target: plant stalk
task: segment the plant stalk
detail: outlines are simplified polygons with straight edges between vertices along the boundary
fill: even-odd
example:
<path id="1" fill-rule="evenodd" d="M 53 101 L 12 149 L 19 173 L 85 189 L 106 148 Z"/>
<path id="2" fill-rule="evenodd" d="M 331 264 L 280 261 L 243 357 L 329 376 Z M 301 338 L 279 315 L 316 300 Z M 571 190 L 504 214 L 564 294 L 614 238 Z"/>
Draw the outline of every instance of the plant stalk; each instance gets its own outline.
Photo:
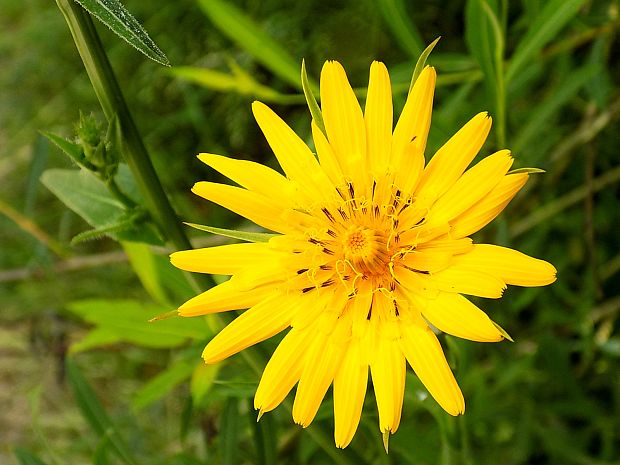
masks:
<path id="1" fill-rule="evenodd" d="M 137 129 L 90 15 L 79 5 L 72 0 L 55 0 L 58 6 L 64 16 L 95 92 L 108 121 L 113 121 L 114 117 L 118 119 L 123 147 L 119 147 L 134 177 L 143 196 L 148 211 L 167 239 L 178 249 L 190 249 L 191 245 L 163 189 L 141 137 Z"/>

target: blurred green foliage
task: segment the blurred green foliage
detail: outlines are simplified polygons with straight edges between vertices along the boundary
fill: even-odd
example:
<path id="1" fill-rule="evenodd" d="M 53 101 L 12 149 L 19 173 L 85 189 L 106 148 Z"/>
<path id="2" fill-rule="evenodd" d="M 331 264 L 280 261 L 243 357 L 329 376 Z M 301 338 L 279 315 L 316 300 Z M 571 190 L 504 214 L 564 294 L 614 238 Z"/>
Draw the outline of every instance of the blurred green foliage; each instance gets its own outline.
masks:
<path id="1" fill-rule="evenodd" d="M 54 2 L 0 0 L 0 236 L 0 354 L 0 403 L 7 406 L 0 415 L 0 462 L 23 464 L 106 463 L 198 464 L 209 463 L 614 464 L 620 463 L 620 310 L 619 199 L 620 164 L 618 122 L 620 115 L 619 6 L 618 0 L 479 0 L 436 2 L 389 0 L 285 2 L 281 0 L 202 0 L 123 2 L 172 62 L 171 70 L 150 61 L 104 27 L 98 27 L 119 81 L 164 185 L 180 216 L 186 221 L 228 228 L 239 226 L 237 217 L 192 196 L 188 188 L 198 180 L 221 180 L 194 157 L 202 150 L 274 164 L 273 157 L 250 113 L 252 99 L 265 99 L 307 141 L 310 119 L 298 78 L 302 57 L 313 87 L 325 59 L 339 59 L 362 98 L 371 60 L 385 61 L 392 75 L 397 110 L 401 109 L 418 54 L 437 36 L 443 36 L 429 59 L 439 75 L 428 154 L 441 145 L 457 128 L 479 111 L 490 110 L 496 124 L 482 154 L 504 147 L 512 148 L 518 167 L 541 167 L 548 173 L 534 176 L 501 217 L 475 238 L 514 247 L 552 262 L 558 269 L 558 282 L 545 289 L 509 289 L 502 300 L 479 302 L 515 339 L 515 344 L 483 345 L 441 336 L 467 400 L 467 415 L 453 419 L 441 411 L 412 373 L 408 374 L 403 420 L 384 455 L 372 395 L 368 396 L 359 431 L 348 450 L 337 452 L 331 442 L 332 406 L 329 393 L 314 424 L 302 433 L 283 406 L 256 422 L 251 400 L 259 377 L 238 355 L 214 368 L 201 365 L 200 348 L 220 328 L 209 319 L 146 321 L 165 313 L 195 293 L 182 274 L 168 266 L 164 249 L 106 239 L 69 246 L 71 237 L 91 228 L 39 182 L 43 172 L 54 168 L 42 180 L 59 196 L 78 181 L 49 182 L 76 166 L 38 132 L 43 130 L 73 140 L 80 111 L 103 116 L 63 19 Z M 104 196 L 102 204 L 122 215 L 124 206 Z M 263 342 L 257 350 L 270 354 L 277 341 Z M 193 237 L 212 243 L 201 231 L 190 231 Z M 120 185 L 131 193 L 131 179 Z M 120 240 L 136 239 L 119 233 Z"/>

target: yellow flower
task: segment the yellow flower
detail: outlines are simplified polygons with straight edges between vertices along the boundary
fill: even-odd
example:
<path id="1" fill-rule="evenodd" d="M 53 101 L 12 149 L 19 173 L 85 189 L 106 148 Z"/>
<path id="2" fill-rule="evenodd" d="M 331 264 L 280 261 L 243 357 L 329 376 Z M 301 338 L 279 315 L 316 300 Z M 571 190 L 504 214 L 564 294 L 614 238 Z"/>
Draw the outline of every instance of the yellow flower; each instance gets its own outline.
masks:
<path id="1" fill-rule="evenodd" d="M 494 219 L 528 180 L 528 173 L 508 173 L 513 161 L 509 150 L 499 150 L 465 171 L 483 145 L 491 127 L 491 117 L 485 112 L 478 114 L 441 147 L 425 167 L 424 153 L 430 124 L 436 72 L 427 66 L 414 84 L 394 130 L 391 85 L 386 67 L 377 61 L 371 65 L 367 99 L 363 113 L 339 62 L 325 62 L 319 84 L 326 136 L 313 121 L 312 132 L 317 156 L 273 111 L 259 101 L 252 104 L 253 113 L 286 176 L 260 164 L 202 153 L 200 159 L 242 187 L 207 182 L 197 182 L 192 191 L 276 233 L 268 242 L 242 243 L 173 253 L 171 262 L 181 269 L 195 272 L 232 275 L 231 279 L 186 302 L 179 310 L 183 317 L 248 308 L 208 343 L 202 356 L 207 363 L 215 363 L 291 327 L 265 368 L 253 402 L 260 415 L 277 407 L 297 383 L 293 412 L 294 421 L 305 427 L 311 423 L 328 388 L 333 383 L 336 446 L 347 447 L 358 426 L 370 372 L 379 414 L 379 427 L 385 439 L 399 427 L 405 384 L 406 361 L 434 398 L 451 416 L 464 413 L 464 399 L 431 326 L 452 335 L 475 341 L 496 342 L 506 334 L 462 294 L 499 299 L 507 285 L 540 286 L 555 282 L 556 269 L 550 264 L 505 247 L 473 243 L 469 237 Z"/>

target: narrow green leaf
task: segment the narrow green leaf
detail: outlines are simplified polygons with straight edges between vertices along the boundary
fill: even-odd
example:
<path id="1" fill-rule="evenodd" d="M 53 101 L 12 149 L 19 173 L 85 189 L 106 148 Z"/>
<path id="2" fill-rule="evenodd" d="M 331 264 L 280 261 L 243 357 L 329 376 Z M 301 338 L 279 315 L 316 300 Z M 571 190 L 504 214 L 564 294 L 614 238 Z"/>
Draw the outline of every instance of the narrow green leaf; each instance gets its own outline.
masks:
<path id="1" fill-rule="evenodd" d="M 134 242 L 120 242 L 125 252 L 134 271 L 140 280 L 144 288 L 154 300 L 160 304 L 167 306 L 172 306 L 162 284 L 159 274 L 155 256 L 148 245 Z"/>
<path id="2" fill-rule="evenodd" d="M 528 61 L 534 58 L 547 43 L 552 40 L 561 29 L 575 16 L 586 0 L 551 0 L 546 3 L 543 9 L 536 18 L 530 25 L 528 30 L 517 46 L 510 60 L 506 73 L 506 81 L 509 82 L 523 67 L 527 66 Z"/>
<path id="3" fill-rule="evenodd" d="M 301 88 L 299 80 L 298 67 L 297 63 L 284 48 L 266 33 L 248 16 L 231 2 L 220 0 L 198 0 L 200 6 L 220 32 L 227 36 L 275 74 L 296 88 Z"/>
<path id="4" fill-rule="evenodd" d="M 430 44 L 429 44 L 419 57 L 415 67 L 409 89 L 410 93 L 417 79 L 422 72 L 425 66 L 426 66 L 426 62 L 430 54 L 438 42 L 442 37 L 438 37 Z"/>
<path id="5" fill-rule="evenodd" d="M 323 133 L 327 137 L 321 110 L 313 93 L 309 82 L 306 70 L 305 61 L 306 60 L 302 59 L 301 74 L 301 81 L 303 92 L 313 120 L 317 126 Z"/>
<path id="6" fill-rule="evenodd" d="M 169 367 L 147 382 L 134 396 L 132 400 L 133 409 L 140 410 L 158 400 L 164 396 L 176 386 L 185 380 L 188 379 L 194 370 L 195 362 L 183 361 L 172 362 Z"/>
<path id="7" fill-rule="evenodd" d="M 31 452 L 27 450 L 17 446 L 14 450 L 14 454 L 20 465 L 46 465 L 46 463 L 41 460 L 38 456 Z"/>
<path id="8" fill-rule="evenodd" d="M 186 319 L 181 317 L 149 322 L 152 317 L 163 313 L 170 308 L 152 304 L 145 304 L 141 302 L 132 300 L 101 300 L 91 299 L 71 302 L 67 307 L 71 313 L 96 326 L 98 330 L 102 330 L 117 336 L 118 340 L 145 347 L 160 348 L 178 347 L 190 339 L 202 340 L 212 334 L 204 319 Z M 105 332 L 98 337 L 106 337 Z"/>
<path id="9" fill-rule="evenodd" d="M 234 230 L 225 229 L 185 222 L 185 224 L 193 228 L 214 234 L 250 242 L 267 242 L 271 238 L 277 236 L 277 234 L 263 233 L 250 232 Z"/>
<path id="10" fill-rule="evenodd" d="M 82 338 L 72 343 L 69 347 L 69 353 L 73 355 L 74 354 L 118 343 L 122 341 L 122 337 L 113 330 L 111 329 L 99 327 L 90 331 Z"/>
<path id="11" fill-rule="evenodd" d="M 519 174 L 523 173 L 532 174 L 536 174 L 545 173 L 546 171 L 542 169 L 536 168 L 522 167 L 524 168 L 520 168 L 509 171 L 507 174 Z"/>
<path id="12" fill-rule="evenodd" d="M 117 35 L 153 61 L 166 66 L 170 66 L 170 62 L 166 56 L 151 39 L 146 31 L 142 26 L 127 10 L 119 0 L 74 0 L 90 13 L 96 17 L 113 31 Z"/>
<path id="13" fill-rule="evenodd" d="M 208 365 L 204 363 L 199 363 L 193 371 L 190 383 L 190 392 L 194 405 L 201 406 L 205 399 L 207 394 L 213 385 L 222 364 L 212 364 Z"/>
<path id="14" fill-rule="evenodd" d="M 406 4 L 404 0 L 378 0 L 376 4 L 386 23 L 396 38 L 399 46 L 412 57 L 418 57 L 421 53 L 424 47 L 424 43 L 418 30 L 406 8 Z"/>
<path id="15" fill-rule="evenodd" d="M 110 441 L 108 436 L 103 436 L 100 440 L 97 446 L 93 455 L 92 461 L 93 465 L 109 465 L 108 452 L 110 445 Z"/>
<path id="16" fill-rule="evenodd" d="M 123 441 L 115 426 L 103 408 L 100 402 L 92 388 L 88 383 L 75 363 L 71 358 L 66 358 L 66 364 L 67 376 L 73 390 L 77 404 L 84 417 L 96 433 L 101 437 L 106 436 L 110 439 L 111 448 L 119 458 L 125 463 L 129 465 L 137 465 Z"/>
<path id="17" fill-rule="evenodd" d="M 468 48 L 472 56 L 476 59 L 484 77 L 486 90 L 490 99 L 495 102 L 497 101 L 496 73 L 498 68 L 496 65 L 496 51 L 498 48 L 496 41 L 496 36 L 491 28 L 492 26 L 489 20 L 489 14 L 484 7 L 485 6 L 497 17 L 498 8 L 497 0 L 468 0 L 466 5 L 465 14 L 465 37 Z"/>
<path id="18" fill-rule="evenodd" d="M 265 415 L 258 421 L 256 421 L 256 411 L 249 409 L 248 414 L 252 429 L 257 451 L 257 459 L 258 465 L 278 465 L 277 437 L 276 424 L 273 415 Z"/>
<path id="19" fill-rule="evenodd" d="M 578 92 L 600 71 L 600 67 L 596 64 L 591 64 L 583 67 L 572 72 L 556 86 L 554 86 L 550 95 L 536 106 L 530 113 L 527 123 L 516 136 L 510 146 L 515 153 L 519 153 L 549 129 L 549 122 L 552 121 L 554 116 L 559 113 L 562 108 L 575 97 Z"/>
<path id="20" fill-rule="evenodd" d="M 221 92 L 234 92 L 242 95 L 246 95 L 262 101 L 286 104 L 298 103 L 303 100 L 300 94 L 283 94 L 267 86 L 260 84 L 250 75 L 237 66 L 234 73 L 230 74 L 205 68 L 189 67 L 177 67 L 171 68 L 170 73 L 177 77 L 197 84 L 210 89 Z"/>
<path id="21" fill-rule="evenodd" d="M 220 435 L 221 439 L 222 465 L 234 465 L 238 463 L 237 458 L 239 450 L 240 414 L 239 413 L 239 399 L 231 398 L 227 398 L 221 417 L 221 428 Z"/>

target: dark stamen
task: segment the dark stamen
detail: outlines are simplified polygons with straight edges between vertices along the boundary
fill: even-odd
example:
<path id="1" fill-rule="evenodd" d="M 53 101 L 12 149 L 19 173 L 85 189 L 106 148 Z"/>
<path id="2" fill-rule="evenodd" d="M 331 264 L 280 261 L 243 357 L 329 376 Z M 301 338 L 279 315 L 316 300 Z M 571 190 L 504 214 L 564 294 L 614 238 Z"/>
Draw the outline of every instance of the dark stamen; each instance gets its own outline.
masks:
<path id="1" fill-rule="evenodd" d="M 297 270 L 297 274 L 299 275 L 304 273 L 308 271 L 307 267 L 306 269 L 303 269 Z"/>
<path id="2" fill-rule="evenodd" d="M 328 209 L 324 207 L 324 208 L 321 209 L 322 211 L 325 215 L 331 222 L 335 222 L 335 218 L 333 216 L 329 211 Z"/>
<path id="3" fill-rule="evenodd" d="M 303 288 L 302 291 L 302 293 L 306 293 L 316 288 L 313 286 L 311 287 Z"/>
<path id="4" fill-rule="evenodd" d="M 323 252 L 329 255 L 334 255 L 334 252 L 332 250 L 325 248 L 323 248 Z"/>

